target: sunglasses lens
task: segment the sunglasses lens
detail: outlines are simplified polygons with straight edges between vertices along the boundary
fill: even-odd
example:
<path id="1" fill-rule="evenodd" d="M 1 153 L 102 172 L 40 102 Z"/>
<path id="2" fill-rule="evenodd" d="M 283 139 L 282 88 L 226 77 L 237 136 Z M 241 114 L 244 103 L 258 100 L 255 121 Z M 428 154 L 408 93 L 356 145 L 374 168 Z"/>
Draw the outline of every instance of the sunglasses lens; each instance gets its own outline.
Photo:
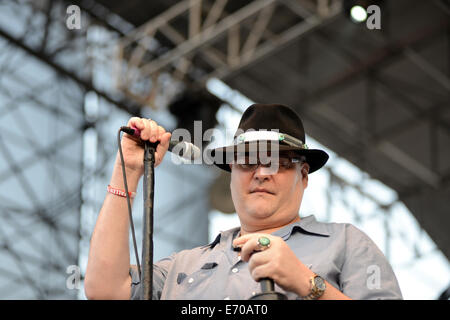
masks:
<path id="1" fill-rule="evenodd" d="M 240 155 L 238 154 L 235 159 L 235 164 L 237 164 L 242 170 L 247 171 L 252 171 L 256 170 L 260 166 L 273 168 L 280 169 L 290 169 L 295 167 L 295 163 L 299 162 L 298 159 L 284 156 L 280 157 L 269 157 L 271 156 L 263 157 L 258 157 L 255 155 Z"/>

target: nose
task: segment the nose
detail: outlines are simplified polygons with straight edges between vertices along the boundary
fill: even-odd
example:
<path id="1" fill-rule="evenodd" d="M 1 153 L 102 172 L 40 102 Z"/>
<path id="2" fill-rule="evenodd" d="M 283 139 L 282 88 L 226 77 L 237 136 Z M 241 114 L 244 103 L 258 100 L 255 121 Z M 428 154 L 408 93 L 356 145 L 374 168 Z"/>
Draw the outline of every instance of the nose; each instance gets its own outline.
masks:
<path id="1" fill-rule="evenodd" d="M 263 181 L 267 180 L 274 174 L 272 169 L 270 167 L 259 165 L 255 171 L 254 174 L 254 178 L 258 180 Z"/>

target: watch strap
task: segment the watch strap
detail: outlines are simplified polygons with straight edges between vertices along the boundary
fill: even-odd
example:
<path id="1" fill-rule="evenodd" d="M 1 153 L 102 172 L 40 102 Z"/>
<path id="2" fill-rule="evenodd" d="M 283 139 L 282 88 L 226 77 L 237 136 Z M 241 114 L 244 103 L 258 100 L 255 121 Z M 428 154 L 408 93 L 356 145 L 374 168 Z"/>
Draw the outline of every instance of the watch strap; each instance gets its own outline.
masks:
<path id="1" fill-rule="evenodd" d="M 315 279 L 318 278 L 322 279 L 323 283 L 325 283 L 325 280 L 321 277 L 320 276 L 315 274 L 316 275 L 311 276 L 310 280 L 311 286 L 311 292 L 307 295 L 301 298 L 304 300 L 316 300 L 322 296 L 325 290 L 321 290 L 317 287 L 315 283 Z"/>

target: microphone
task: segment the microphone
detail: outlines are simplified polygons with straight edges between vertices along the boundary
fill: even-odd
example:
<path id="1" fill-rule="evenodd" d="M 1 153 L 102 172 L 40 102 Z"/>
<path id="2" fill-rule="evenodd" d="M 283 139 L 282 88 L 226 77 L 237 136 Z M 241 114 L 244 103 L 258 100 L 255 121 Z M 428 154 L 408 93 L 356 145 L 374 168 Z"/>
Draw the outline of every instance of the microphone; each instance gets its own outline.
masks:
<path id="1" fill-rule="evenodd" d="M 193 144 L 185 141 L 179 141 L 169 140 L 169 146 L 168 151 L 172 152 L 181 157 L 188 160 L 193 160 L 197 159 L 201 157 L 201 152 L 199 148 Z M 131 127 L 123 126 L 120 130 L 135 137 L 140 139 L 140 133 L 141 133 L 139 129 L 133 126 Z M 160 143 L 158 141 L 156 144 Z"/>

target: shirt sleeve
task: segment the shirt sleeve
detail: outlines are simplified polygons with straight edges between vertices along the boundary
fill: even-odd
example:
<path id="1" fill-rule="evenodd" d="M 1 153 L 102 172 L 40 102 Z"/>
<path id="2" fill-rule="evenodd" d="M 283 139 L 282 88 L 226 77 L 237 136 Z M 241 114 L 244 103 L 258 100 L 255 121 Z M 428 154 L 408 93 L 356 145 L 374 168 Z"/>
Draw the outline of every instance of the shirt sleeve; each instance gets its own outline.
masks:
<path id="1" fill-rule="evenodd" d="M 153 290 L 152 300 L 160 300 L 162 292 L 169 268 L 174 260 L 176 254 L 175 253 L 170 256 L 159 261 L 153 265 L 153 285 L 152 292 Z M 131 289 L 130 300 L 140 300 L 141 296 L 142 287 L 140 281 L 138 271 L 136 266 L 130 266 L 129 273 L 131 277 Z"/>
<path id="2" fill-rule="evenodd" d="M 402 299 L 402 295 L 395 275 L 392 268 L 384 255 L 372 240 L 362 231 L 350 224 L 346 225 L 346 238 L 345 257 L 340 277 L 340 289 L 344 294 L 353 299 L 363 300 L 382 299 Z"/>

